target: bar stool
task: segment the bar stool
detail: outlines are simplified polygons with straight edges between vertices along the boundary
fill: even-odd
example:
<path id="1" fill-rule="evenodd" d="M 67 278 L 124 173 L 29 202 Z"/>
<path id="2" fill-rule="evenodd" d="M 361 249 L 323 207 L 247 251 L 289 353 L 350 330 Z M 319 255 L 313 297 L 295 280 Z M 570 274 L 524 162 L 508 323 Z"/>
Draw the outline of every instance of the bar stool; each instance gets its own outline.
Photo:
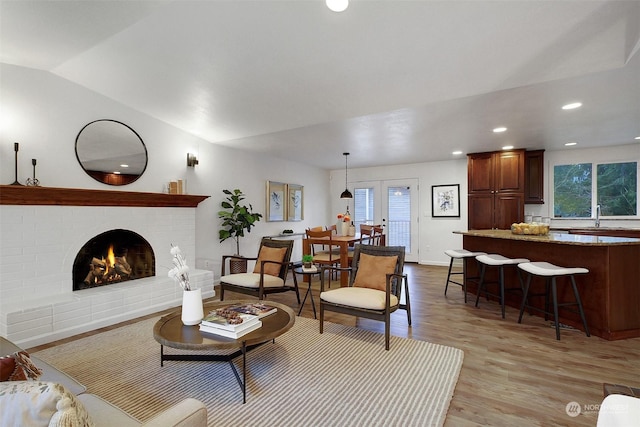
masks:
<path id="1" fill-rule="evenodd" d="M 522 291 L 522 287 L 518 288 L 505 288 L 504 279 L 504 270 L 505 266 L 516 266 L 521 263 L 529 262 L 529 259 L 523 258 L 507 258 L 498 254 L 490 254 L 486 255 L 480 255 L 475 258 L 481 264 L 480 277 L 480 281 L 475 306 L 478 307 L 480 295 L 484 289 L 486 296 L 491 295 L 499 297 L 502 311 L 502 318 L 505 319 L 505 291 L 518 290 Z M 497 282 L 485 282 L 484 279 L 487 266 L 494 267 L 499 267 L 499 278 Z M 491 294 L 487 292 L 485 288 L 487 283 L 497 283 L 499 286 L 499 294 Z"/>
<path id="2" fill-rule="evenodd" d="M 475 257 L 479 255 L 485 255 L 485 252 L 473 252 L 463 249 L 450 249 L 445 251 L 445 254 L 451 257 L 444 294 L 446 296 L 449 283 L 460 285 L 463 290 L 465 304 L 467 301 L 467 280 L 475 280 L 479 279 L 479 276 L 467 277 L 467 262 L 468 258 Z M 462 259 L 463 264 L 462 271 L 452 272 L 453 263 L 455 259 Z M 454 275 L 462 275 L 462 282 L 456 282 L 450 278 Z"/>
<path id="3" fill-rule="evenodd" d="M 518 265 L 519 269 L 529 273 L 524 286 L 524 294 L 519 316 L 518 323 L 521 323 L 525 307 L 544 312 L 546 321 L 549 314 L 553 314 L 554 318 L 556 333 L 556 339 L 560 341 L 560 333 L 558 311 L 558 307 L 576 305 L 578 306 L 578 313 L 581 318 L 587 338 L 590 334 L 583 308 L 575 280 L 574 274 L 585 274 L 589 272 L 587 268 L 575 267 L 564 268 L 547 262 L 526 262 Z M 575 298 L 575 302 L 557 303 L 557 289 L 556 278 L 562 276 L 569 276 Z M 536 294 L 528 295 L 532 276 L 540 276 L 545 278 L 546 285 L 544 294 Z M 545 308 L 541 309 L 527 305 L 529 296 L 545 296 Z M 553 313 L 549 313 L 549 293 L 551 293 L 553 304 Z M 569 310 L 575 313 L 577 313 L 573 310 Z M 551 292 L 548 291 L 551 287 Z"/>

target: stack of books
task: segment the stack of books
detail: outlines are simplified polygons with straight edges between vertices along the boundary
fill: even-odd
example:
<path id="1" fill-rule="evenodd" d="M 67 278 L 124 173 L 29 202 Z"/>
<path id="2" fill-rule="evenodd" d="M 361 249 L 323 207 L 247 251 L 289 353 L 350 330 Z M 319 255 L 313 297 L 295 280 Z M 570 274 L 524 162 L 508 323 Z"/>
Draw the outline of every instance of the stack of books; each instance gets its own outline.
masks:
<path id="1" fill-rule="evenodd" d="M 273 314 L 277 312 L 277 308 L 273 306 L 262 303 L 250 303 L 252 304 L 237 305 L 233 305 L 226 308 L 228 309 L 243 314 L 248 314 L 256 316 L 260 318 Z"/>
<path id="2" fill-rule="evenodd" d="M 239 305 L 232 305 L 225 307 L 220 307 L 226 310 L 237 312 L 242 321 L 241 323 L 230 322 L 228 318 L 218 314 L 214 311 L 208 314 L 201 322 L 200 327 L 201 331 L 218 335 L 230 338 L 237 339 L 263 326 L 260 318 L 278 312 L 276 307 L 260 303 Z"/>

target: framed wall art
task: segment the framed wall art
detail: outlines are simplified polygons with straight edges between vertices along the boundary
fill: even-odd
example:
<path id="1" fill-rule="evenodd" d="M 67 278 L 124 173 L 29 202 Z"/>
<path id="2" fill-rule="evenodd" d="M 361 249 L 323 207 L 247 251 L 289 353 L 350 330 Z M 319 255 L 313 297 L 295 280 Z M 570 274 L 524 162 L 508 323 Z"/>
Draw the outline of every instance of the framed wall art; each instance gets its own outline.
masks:
<path id="1" fill-rule="evenodd" d="M 303 193 L 304 189 L 302 185 L 294 184 L 288 184 L 287 187 L 288 196 L 287 205 L 287 221 L 300 221 L 304 219 L 303 210 L 304 206 L 303 201 Z"/>
<path id="2" fill-rule="evenodd" d="M 460 201 L 459 184 L 454 184 L 450 185 L 432 185 L 432 217 L 460 217 Z"/>
<path id="3" fill-rule="evenodd" d="M 284 221 L 286 216 L 287 192 L 287 184 L 279 182 L 267 181 L 266 198 L 266 221 L 276 222 L 277 221 Z"/>

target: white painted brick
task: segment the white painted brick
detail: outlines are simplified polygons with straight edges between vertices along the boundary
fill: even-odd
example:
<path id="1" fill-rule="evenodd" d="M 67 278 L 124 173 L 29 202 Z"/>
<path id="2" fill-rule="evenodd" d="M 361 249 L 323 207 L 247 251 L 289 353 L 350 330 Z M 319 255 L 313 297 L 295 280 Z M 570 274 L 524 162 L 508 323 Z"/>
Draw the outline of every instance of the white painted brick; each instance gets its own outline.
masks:
<path id="1" fill-rule="evenodd" d="M 11 339 L 33 345 L 37 345 L 163 309 L 180 305 L 182 292 L 179 286 L 165 275 L 171 265 L 170 249 L 171 243 L 179 245 L 190 263 L 195 261 L 195 209 L 169 208 L 70 207 L 62 206 L 17 206 L 1 205 L 0 210 L 0 273 L 0 331 Z M 71 292 L 72 286 L 71 271 L 75 255 L 82 245 L 97 235 L 115 228 L 128 229 L 139 234 L 151 244 L 156 258 L 156 276 L 136 281 L 75 292 Z M 203 287 L 203 295 L 212 295 L 213 273 L 209 271 L 193 270 L 191 279 L 194 286 Z M 42 309 L 42 300 L 46 300 L 53 311 L 53 318 L 50 312 L 36 320 L 25 313 L 36 314 Z"/>

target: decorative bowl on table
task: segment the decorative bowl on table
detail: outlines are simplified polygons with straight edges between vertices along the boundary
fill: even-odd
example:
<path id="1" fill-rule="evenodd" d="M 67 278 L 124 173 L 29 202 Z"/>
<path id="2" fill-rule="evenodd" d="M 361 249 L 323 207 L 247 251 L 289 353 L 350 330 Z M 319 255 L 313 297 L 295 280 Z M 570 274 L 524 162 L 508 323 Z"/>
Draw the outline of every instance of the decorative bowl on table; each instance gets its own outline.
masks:
<path id="1" fill-rule="evenodd" d="M 537 235 L 537 236 L 549 234 L 549 224 L 541 223 L 513 223 L 511 226 L 511 230 L 512 234 L 523 235 Z"/>

